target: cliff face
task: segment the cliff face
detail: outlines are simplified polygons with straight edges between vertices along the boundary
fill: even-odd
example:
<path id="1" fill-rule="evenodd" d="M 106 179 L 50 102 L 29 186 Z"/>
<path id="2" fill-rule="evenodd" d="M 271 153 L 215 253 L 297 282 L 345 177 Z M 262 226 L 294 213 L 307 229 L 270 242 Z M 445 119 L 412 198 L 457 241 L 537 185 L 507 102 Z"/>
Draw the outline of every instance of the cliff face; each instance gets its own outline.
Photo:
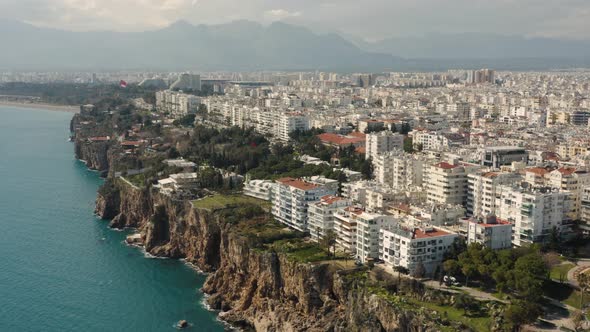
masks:
<path id="1" fill-rule="evenodd" d="M 87 167 L 93 170 L 101 171 L 107 171 L 109 168 L 109 150 L 111 143 L 107 141 L 108 142 L 89 142 L 84 139 L 80 138 L 75 138 L 75 150 L 76 158 L 84 161 Z"/>
<path id="2" fill-rule="evenodd" d="M 183 258 L 210 273 L 203 288 L 205 292 L 211 295 L 208 301 L 212 308 L 220 310 L 222 319 L 237 325 L 261 331 L 430 331 L 427 318 L 413 312 L 406 312 L 378 297 L 357 289 L 329 264 L 304 264 L 291 260 L 283 254 L 252 248 L 251 243 L 236 229 L 235 225 L 225 220 L 222 213 L 193 208 L 191 202 L 175 201 L 154 191 L 136 189 L 121 180 L 112 180 L 116 189 L 105 191 L 97 201 L 97 212 L 99 216 L 113 216 L 111 227 L 137 227 L 142 236 L 146 251 L 156 256 L 178 258 Z"/>

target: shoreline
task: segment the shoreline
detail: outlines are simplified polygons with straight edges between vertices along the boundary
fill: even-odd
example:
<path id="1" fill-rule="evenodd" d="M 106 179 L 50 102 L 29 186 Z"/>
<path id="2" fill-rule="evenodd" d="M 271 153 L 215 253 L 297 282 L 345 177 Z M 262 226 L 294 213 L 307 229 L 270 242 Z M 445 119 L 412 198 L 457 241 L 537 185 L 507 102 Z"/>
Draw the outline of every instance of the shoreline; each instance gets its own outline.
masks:
<path id="1" fill-rule="evenodd" d="M 19 102 L 0 100 L 0 106 L 5 106 L 18 108 L 23 109 L 27 109 L 44 110 L 51 111 L 73 113 L 71 114 L 79 113 L 79 107 L 77 106 L 60 105 L 41 103 L 31 103 Z"/>

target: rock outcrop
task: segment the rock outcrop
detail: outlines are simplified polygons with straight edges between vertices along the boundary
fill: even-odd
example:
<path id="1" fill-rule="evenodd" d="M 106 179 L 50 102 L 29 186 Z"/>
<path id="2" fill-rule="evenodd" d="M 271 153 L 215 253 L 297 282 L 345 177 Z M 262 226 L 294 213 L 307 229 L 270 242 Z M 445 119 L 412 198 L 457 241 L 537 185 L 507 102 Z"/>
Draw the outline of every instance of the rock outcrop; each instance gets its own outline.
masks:
<path id="1" fill-rule="evenodd" d="M 265 250 L 254 249 L 249 239 L 243 236 L 234 224 L 226 221 L 222 212 L 195 208 L 188 201 L 176 201 L 155 191 L 137 189 L 120 180 L 112 182 L 117 190 L 105 190 L 97 201 L 97 212 L 102 216 L 114 216 L 111 227 L 136 227 L 144 240 L 146 251 L 153 255 L 162 257 L 183 258 L 205 271 L 210 273 L 203 288 L 204 293 L 210 294 L 208 301 L 213 309 L 220 310 L 222 319 L 239 326 L 260 331 L 435 331 L 424 316 L 412 311 L 405 311 L 376 296 L 356 288 L 340 271 L 329 264 L 309 264 L 293 261 L 283 254 Z"/>

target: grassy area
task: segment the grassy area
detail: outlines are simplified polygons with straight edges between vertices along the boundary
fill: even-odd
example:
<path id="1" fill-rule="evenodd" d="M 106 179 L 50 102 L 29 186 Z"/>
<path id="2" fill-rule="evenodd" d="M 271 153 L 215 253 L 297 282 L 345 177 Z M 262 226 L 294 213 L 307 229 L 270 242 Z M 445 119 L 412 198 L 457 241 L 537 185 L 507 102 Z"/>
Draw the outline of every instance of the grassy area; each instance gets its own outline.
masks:
<path id="1" fill-rule="evenodd" d="M 139 188 L 144 187 L 146 178 L 145 175 L 146 174 L 140 173 L 142 174 L 137 174 L 123 177 L 132 184 Z"/>
<path id="2" fill-rule="evenodd" d="M 331 257 L 328 252 L 319 246 L 318 244 L 306 241 L 300 238 L 295 238 L 293 239 L 285 239 L 277 241 L 269 245 L 268 248 L 276 251 L 277 252 L 284 253 L 288 258 L 300 263 L 304 263 L 317 262 L 330 259 Z"/>
<path id="3" fill-rule="evenodd" d="M 581 293 L 568 285 L 552 281 L 547 283 L 544 290 L 544 294 L 549 297 L 576 308 L 580 309 Z M 590 304 L 590 294 L 584 294 L 584 304 Z"/>
<path id="4" fill-rule="evenodd" d="M 550 278 L 554 280 L 564 281 L 567 280 L 567 272 L 571 269 L 575 267 L 576 266 L 572 263 L 566 262 L 568 263 L 564 263 L 557 265 L 553 266 L 550 271 Z"/>
<path id="5" fill-rule="evenodd" d="M 257 219 L 247 220 L 240 222 L 237 231 L 241 235 L 255 242 L 253 246 L 268 244 L 284 239 L 299 237 L 303 237 L 303 233 L 295 232 L 284 225 L 269 218 L 270 219 Z"/>
<path id="6" fill-rule="evenodd" d="M 255 198 L 243 195 L 236 194 L 234 195 L 216 195 L 193 201 L 193 205 L 195 208 L 211 210 L 218 210 L 226 208 L 237 207 L 244 205 L 249 205 L 251 204 L 259 206 L 266 210 L 268 210 L 270 206 L 269 202 Z"/>
<path id="7" fill-rule="evenodd" d="M 462 323 L 470 327 L 475 331 L 482 332 L 486 332 L 491 330 L 492 322 L 491 317 L 487 316 L 477 317 L 468 317 L 465 315 L 463 310 L 448 306 L 441 306 L 434 303 L 428 302 L 423 302 L 413 299 L 409 300 L 414 304 L 418 306 L 423 307 L 436 311 L 443 316 L 447 316 L 449 321 L 457 321 Z"/>

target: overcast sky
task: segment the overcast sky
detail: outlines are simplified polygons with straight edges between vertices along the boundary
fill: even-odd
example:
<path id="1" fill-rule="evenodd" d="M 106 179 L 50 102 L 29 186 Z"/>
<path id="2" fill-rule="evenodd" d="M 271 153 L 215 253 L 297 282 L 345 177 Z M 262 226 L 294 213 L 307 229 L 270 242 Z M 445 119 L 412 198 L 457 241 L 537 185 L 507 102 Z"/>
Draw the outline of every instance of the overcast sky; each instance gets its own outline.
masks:
<path id="1" fill-rule="evenodd" d="M 137 31 L 162 27 L 181 19 L 196 24 L 214 24 L 244 19 L 265 23 L 280 20 L 307 26 L 318 31 L 334 31 L 371 40 L 392 36 L 409 36 L 433 33 L 484 32 L 533 36 L 565 37 L 580 39 L 590 39 L 590 0 L 0 0 L 0 18 L 16 19 L 39 25 L 74 30 L 104 30 Z"/>

